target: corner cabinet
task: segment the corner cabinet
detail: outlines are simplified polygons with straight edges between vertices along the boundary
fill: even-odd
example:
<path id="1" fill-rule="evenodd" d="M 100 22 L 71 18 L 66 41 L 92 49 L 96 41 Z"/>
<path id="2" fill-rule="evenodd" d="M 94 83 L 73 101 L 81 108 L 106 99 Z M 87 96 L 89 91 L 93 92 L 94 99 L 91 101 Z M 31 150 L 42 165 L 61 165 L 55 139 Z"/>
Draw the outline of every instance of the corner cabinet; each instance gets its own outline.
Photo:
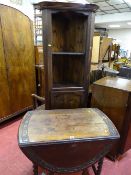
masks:
<path id="1" fill-rule="evenodd" d="M 86 107 L 87 103 L 87 99 L 89 83 L 89 77 L 91 57 L 92 47 L 92 41 L 94 30 L 94 13 L 98 8 L 98 6 L 91 4 L 86 4 L 86 5 L 75 3 L 51 2 L 41 2 L 34 5 L 36 9 L 42 10 L 43 37 L 44 62 L 45 66 L 45 91 L 46 109 L 69 108 L 73 108 Z"/>

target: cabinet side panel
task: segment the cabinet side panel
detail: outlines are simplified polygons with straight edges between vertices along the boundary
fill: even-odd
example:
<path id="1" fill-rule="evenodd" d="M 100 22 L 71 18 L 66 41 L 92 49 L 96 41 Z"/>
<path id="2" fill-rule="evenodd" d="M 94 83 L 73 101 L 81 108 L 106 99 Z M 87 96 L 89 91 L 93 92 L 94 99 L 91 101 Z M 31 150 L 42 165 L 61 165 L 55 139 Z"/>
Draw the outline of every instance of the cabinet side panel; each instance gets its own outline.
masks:
<path id="1" fill-rule="evenodd" d="M 112 121 L 114 123 L 120 133 L 122 130 L 122 128 L 126 111 L 127 102 L 128 98 L 128 92 L 125 92 L 117 89 L 111 88 L 106 87 L 97 85 L 93 85 L 92 98 L 92 107 L 96 107 L 103 111 Z"/>
<path id="2" fill-rule="evenodd" d="M 23 109 L 32 105 L 32 101 L 31 94 L 35 92 L 35 83 L 34 54 L 33 39 L 32 34 L 31 23 L 28 17 L 27 17 L 23 14 L 17 10 L 6 6 L 1 6 L 1 21 L 2 25 L 3 39 L 5 51 L 5 57 L 8 70 L 7 75 L 8 73 L 10 100 L 12 111 L 12 113 L 19 111 Z M 13 18 L 13 23 L 12 21 Z"/>
<path id="3" fill-rule="evenodd" d="M 131 149 L 131 122 L 130 120 L 128 133 L 127 137 L 124 149 L 124 153 L 125 152 L 130 149 Z"/>
<path id="4" fill-rule="evenodd" d="M 43 45 L 44 59 L 45 80 L 45 108 L 47 109 L 51 109 L 51 96 L 52 80 L 52 26 L 51 11 L 46 9 L 42 11 L 42 17 L 43 33 Z"/>
<path id="5" fill-rule="evenodd" d="M 94 84 L 92 90 L 92 98 L 91 107 L 95 107 L 103 111 L 112 121 L 114 123 L 120 134 L 120 142 L 114 146 L 112 152 L 110 153 L 114 156 L 113 157 L 120 153 L 121 146 L 120 146 L 123 141 L 123 126 L 125 119 L 126 115 L 126 111 L 128 98 L 128 92 L 123 91 L 121 90 L 108 87 L 101 86 L 97 85 Z"/>
<path id="6" fill-rule="evenodd" d="M 1 19 L 0 22 L 0 119 L 2 119 L 8 115 L 10 114 L 10 110 L 9 97 L 9 90 L 7 76 L 7 72 L 5 58 L 4 54 L 3 41 L 1 26 Z M 0 14 L 1 16 L 1 12 Z"/>
<path id="7" fill-rule="evenodd" d="M 131 149 L 131 92 L 130 92 L 128 97 L 128 101 L 126 114 L 124 123 L 122 124 L 124 125 L 123 128 L 123 138 L 122 147 L 121 145 L 122 149 L 121 152 L 125 152 L 130 149 Z"/>
<path id="8" fill-rule="evenodd" d="M 91 63 L 92 49 L 93 41 L 94 25 L 95 15 L 94 13 L 90 13 L 88 17 L 88 21 L 87 19 L 86 23 L 85 27 L 86 26 L 85 38 L 86 42 L 85 47 L 86 52 L 85 54 L 85 58 L 84 73 L 84 88 L 86 93 L 85 94 L 85 99 L 88 99 L 88 94 L 90 82 L 90 71 Z"/>

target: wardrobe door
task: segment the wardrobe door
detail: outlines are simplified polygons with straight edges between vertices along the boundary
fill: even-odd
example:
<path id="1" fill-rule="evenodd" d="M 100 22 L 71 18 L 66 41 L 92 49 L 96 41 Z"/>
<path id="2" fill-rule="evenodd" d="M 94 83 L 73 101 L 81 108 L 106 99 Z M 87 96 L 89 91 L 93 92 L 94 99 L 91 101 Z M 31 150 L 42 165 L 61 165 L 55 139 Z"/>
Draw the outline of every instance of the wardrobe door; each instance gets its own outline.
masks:
<path id="1" fill-rule="evenodd" d="M 27 108 L 32 106 L 32 101 L 31 94 L 35 92 L 35 77 L 34 48 L 33 43 L 32 26 L 31 22 L 28 17 L 23 14 L 17 10 L 16 9 L 5 6 L 1 6 L 0 9 L 1 20 L 3 36 L 3 40 L 5 49 L 5 57 L 7 66 L 8 74 L 9 87 L 10 97 L 11 109 L 12 113 L 23 110 Z"/>
<path id="2" fill-rule="evenodd" d="M 2 37 L 1 24 L 0 26 L 0 121 L 6 116 L 10 114 L 11 113 L 10 109 L 9 96 L 9 90 L 7 76 L 8 78 L 7 72 L 5 60 L 4 53 L 3 42 Z"/>

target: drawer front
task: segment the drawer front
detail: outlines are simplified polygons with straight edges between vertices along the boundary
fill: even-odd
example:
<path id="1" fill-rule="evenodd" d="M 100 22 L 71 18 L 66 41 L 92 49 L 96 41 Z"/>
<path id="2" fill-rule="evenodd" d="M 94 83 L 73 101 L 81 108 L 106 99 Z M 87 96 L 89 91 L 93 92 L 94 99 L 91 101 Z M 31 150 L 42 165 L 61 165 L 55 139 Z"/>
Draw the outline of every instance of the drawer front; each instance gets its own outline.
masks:
<path id="1" fill-rule="evenodd" d="M 85 97 L 84 92 L 83 90 L 80 90 L 76 91 L 66 91 L 68 92 L 62 91 L 52 91 L 51 94 L 51 103 L 52 109 L 66 109 L 85 107 L 84 100 L 85 102 L 84 97 Z"/>

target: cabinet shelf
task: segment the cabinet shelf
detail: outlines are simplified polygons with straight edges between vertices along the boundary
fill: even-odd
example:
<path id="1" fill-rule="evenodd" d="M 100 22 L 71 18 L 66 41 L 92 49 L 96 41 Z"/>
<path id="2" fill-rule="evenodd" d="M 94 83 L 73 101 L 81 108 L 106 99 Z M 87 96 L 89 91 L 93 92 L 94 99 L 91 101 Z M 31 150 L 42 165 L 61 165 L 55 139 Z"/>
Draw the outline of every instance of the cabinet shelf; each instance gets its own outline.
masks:
<path id="1" fill-rule="evenodd" d="M 78 56 L 76 55 L 80 56 L 84 56 L 86 54 L 82 52 L 52 52 L 53 55 L 71 55 L 74 56 L 72 55 L 76 56 L 74 55 Z"/>
<path id="2" fill-rule="evenodd" d="M 61 91 L 68 90 L 66 91 L 71 90 L 84 90 L 83 86 L 82 85 L 72 84 L 64 84 L 60 83 L 62 84 L 54 84 L 52 88 L 52 90 L 63 90 Z"/>

